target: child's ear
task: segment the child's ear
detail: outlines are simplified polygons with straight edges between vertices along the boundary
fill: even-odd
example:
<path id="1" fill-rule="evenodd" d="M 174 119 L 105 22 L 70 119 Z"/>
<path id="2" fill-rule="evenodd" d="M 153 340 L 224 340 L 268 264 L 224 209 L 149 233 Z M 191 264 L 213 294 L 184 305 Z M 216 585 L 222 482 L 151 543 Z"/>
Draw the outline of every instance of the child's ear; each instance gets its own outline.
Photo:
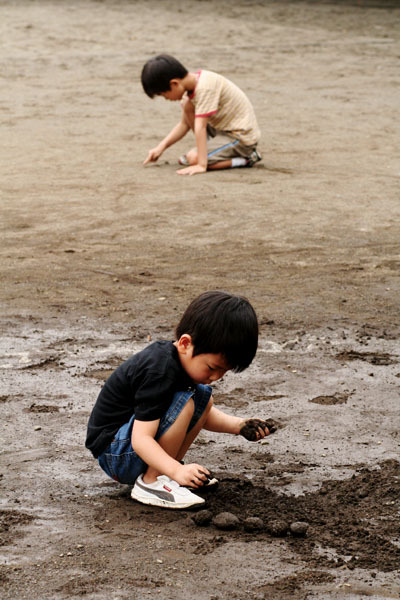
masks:
<path id="1" fill-rule="evenodd" d="M 182 334 L 177 343 L 177 348 L 180 353 L 184 354 L 191 348 L 192 344 L 192 339 L 190 335 L 188 334 Z"/>
<path id="2" fill-rule="evenodd" d="M 171 91 L 173 87 L 174 87 L 180 83 L 180 80 L 176 78 L 169 80 L 170 88 Z"/>

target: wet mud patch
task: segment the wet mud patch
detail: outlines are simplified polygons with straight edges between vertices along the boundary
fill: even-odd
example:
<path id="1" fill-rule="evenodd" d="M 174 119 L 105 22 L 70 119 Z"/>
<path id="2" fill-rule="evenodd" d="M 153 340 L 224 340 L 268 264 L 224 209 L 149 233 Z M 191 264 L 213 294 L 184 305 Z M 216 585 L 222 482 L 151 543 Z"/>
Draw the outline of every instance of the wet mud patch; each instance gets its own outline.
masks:
<path id="1" fill-rule="evenodd" d="M 306 600 L 309 596 L 309 592 L 304 592 L 301 595 L 301 590 L 307 585 L 318 585 L 333 582 L 335 578 L 331 575 L 325 572 L 311 571 L 306 571 L 301 573 L 281 578 L 269 584 L 260 587 L 260 592 L 263 592 L 265 599 L 269 597 L 274 598 L 278 593 L 281 600 L 286 599 L 291 600 L 295 598 L 298 600 Z"/>
<path id="2" fill-rule="evenodd" d="M 348 397 L 349 399 L 350 394 L 341 393 L 337 393 L 333 395 L 324 395 L 318 396 L 309 400 L 310 403 L 314 403 L 322 405 L 334 405 L 343 404 L 347 403 Z"/>
<path id="3" fill-rule="evenodd" d="M 105 382 L 114 371 L 119 366 L 123 363 L 126 357 L 118 356 L 112 356 L 105 361 L 97 362 L 97 366 L 94 368 L 87 368 L 83 374 L 84 377 L 92 378 L 97 380 L 101 382 Z"/>
<path id="4" fill-rule="evenodd" d="M 57 370 L 62 368 L 59 363 L 59 358 L 51 356 L 47 357 L 34 359 L 21 367 L 20 366 L 21 370 L 25 370 L 30 369 L 34 370 L 45 369 L 53 369 Z"/>
<path id="5" fill-rule="evenodd" d="M 94 379 L 105 382 L 112 373 L 113 373 L 115 369 L 111 368 L 112 369 L 95 369 L 87 371 L 84 374 L 85 377 L 93 378 Z"/>
<path id="6" fill-rule="evenodd" d="M 318 491 L 300 496 L 282 496 L 267 488 L 256 485 L 246 478 L 232 476 L 220 478 L 220 485 L 216 491 L 207 495 L 207 508 L 213 516 L 223 512 L 228 512 L 239 517 L 240 524 L 231 536 L 247 536 L 242 525 L 246 519 L 256 517 L 262 519 L 265 529 L 256 535 L 268 535 L 285 538 L 293 550 L 300 554 L 303 561 L 315 567 L 337 567 L 345 565 L 349 568 L 377 569 L 386 572 L 397 570 L 400 563 L 400 526 L 396 504 L 400 495 L 400 463 L 391 459 L 373 470 L 365 468 L 348 480 L 324 482 Z M 306 536 L 296 536 L 291 530 L 291 525 L 296 522 L 306 522 L 308 526 Z"/>
<path id="7" fill-rule="evenodd" d="M 228 394 L 218 392 L 218 403 L 234 408 L 240 409 L 246 407 L 250 404 L 278 400 L 286 397 L 284 394 L 260 394 L 256 388 L 254 389 L 249 385 L 248 389 L 240 388 L 236 388 Z"/>
<path id="8" fill-rule="evenodd" d="M 0 546 L 12 543 L 13 539 L 22 535 L 22 532 L 19 530 L 20 526 L 27 524 L 33 520 L 32 516 L 18 511 L 10 510 L 0 510 Z"/>
<path id="9" fill-rule="evenodd" d="M 24 412 L 37 413 L 52 413 L 59 412 L 59 407 L 52 405 L 42 405 L 34 403 L 24 410 Z"/>
<path id="10" fill-rule="evenodd" d="M 235 389 L 229 394 L 222 393 L 218 393 L 218 403 L 221 405 L 229 406 L 233 409 L 241 409 L 247 407 L 249 403 L 249 399 L 245 395 L 244 390 Z"/>
<path id="11" fill-rule="evenodd" d="M 270 453 L 253 452 L 250 457 L 251 461 L 256 463 L 260 462 L 260 469 L 264 466 L 269 463 L 273 463 L 275 460 L 274 456 Z"/>
<path id="12" fill-rule="evenodd" d="M 353 350 L 340 352 L 336 356 L 337 359 L 345 362 L 350 361 L 359 360 L 367 362 L 374 365 L 383 366 L 387 366 L 393 364 L 397 364 L 399 361 L 391 355 L 387 353 L 363 352 Z"/>

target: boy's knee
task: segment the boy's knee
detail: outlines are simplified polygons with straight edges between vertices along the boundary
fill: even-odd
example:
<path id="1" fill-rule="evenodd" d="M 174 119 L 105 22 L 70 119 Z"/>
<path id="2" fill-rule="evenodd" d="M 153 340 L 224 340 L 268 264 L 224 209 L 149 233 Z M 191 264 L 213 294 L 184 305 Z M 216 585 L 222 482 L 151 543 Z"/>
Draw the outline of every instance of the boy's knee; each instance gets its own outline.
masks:
<path id="1" fill-rule="evenodd" d="M 189 151 L 188 151 L 186 155 L 187 163 L 188 161 L 189 165 L 193 165 L 197 164 L 198 160 L 198 158 L 197 151 L 193 149 Z"/>

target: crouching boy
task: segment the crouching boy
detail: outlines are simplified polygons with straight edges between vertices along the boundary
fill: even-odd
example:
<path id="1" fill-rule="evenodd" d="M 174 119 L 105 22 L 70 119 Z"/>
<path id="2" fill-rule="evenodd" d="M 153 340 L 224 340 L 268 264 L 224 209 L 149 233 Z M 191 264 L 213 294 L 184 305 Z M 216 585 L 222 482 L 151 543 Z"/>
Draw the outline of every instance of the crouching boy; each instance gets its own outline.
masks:
<path id="1" fill-rule="evenodd" d="M 204 499 L 191 491 L 213 483 L 207 467 L 196 463 L 184 464 L 182 459 L 201 430 L 242 435 L 253 441 L 261 439 L 269 433 L 266 423 L 258 419 L 247 420 L 226 414 L 214 406 L 211 384 L 220 379 L 229 370 L 240 372 L 247 368 L 255 356 L 258 340 L 258 324 L 255 312 L 247 299 L 219 291 L 208 291 L 193 300 L 184 313 L 176 329 L 176 341 L 159 341 L 152 343 L 120 365 L 105 383 L 97 399 L 88 423 L 86 445 L 107 475 L 121 483 L 133 485 L 132 498 L 145 504 L 174 508 L 186 508 L 204 503 Z"/>

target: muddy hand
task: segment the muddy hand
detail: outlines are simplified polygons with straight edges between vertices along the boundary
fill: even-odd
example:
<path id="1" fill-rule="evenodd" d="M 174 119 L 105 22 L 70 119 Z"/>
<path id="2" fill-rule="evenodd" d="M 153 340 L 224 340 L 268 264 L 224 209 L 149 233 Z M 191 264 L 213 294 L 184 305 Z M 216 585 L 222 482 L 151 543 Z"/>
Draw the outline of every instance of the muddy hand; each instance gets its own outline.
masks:
<path id="1" fill-rule="evenodd" d="M 240 434 L 248 440 L 251 441 L 256 441 L 263 438 L 264 436 L 274 432 L 276 428 L 273 421 L 270 419 L 266 421 L 256 418 L 252 418 L 254 419 L 249 419 L 243 422 L 243 424 L 240 429 Z"/>
<path id="2" fill-rule="evenodd" d="M 264 422 L 268 429 L 270 434 L 276 432 L 276 431 L 278 427 L 277 423 L 272 419 L 266 419 Z"/>

